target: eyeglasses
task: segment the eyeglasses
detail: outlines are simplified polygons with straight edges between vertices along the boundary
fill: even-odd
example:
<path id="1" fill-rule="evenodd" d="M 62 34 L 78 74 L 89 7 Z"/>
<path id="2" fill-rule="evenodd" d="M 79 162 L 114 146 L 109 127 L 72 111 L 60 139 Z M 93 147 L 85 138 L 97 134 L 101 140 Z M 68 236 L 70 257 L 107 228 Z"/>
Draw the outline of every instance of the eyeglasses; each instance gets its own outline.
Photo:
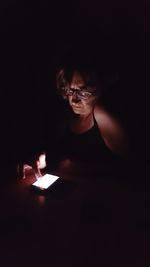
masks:
<path id="1" fill-rule="evenodd" d="M 73 96 L 75 93 L 76 97 L 78 97 L 80 99 L 86 100 L 87 99 L 91 96 L 94 95 L 94 92 L 92 92 L 76 89 L 71 88 L 67 90 L 66 95 L 69 96 Z"/>

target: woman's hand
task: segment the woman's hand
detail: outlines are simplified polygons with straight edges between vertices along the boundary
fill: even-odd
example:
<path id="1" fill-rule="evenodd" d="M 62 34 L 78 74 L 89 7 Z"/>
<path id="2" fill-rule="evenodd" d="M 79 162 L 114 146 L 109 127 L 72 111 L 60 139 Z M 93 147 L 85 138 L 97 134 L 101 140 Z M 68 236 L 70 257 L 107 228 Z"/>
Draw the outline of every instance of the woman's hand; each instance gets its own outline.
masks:
<path id="1" fill-rule="evenodd" d="M 42 152 L 42 153 L 37 156 L 39 157 L 35 157 L 37 158 L 32 160 L 27 161 L 29 160 L 19 163 L 17 167 L 17 176 L 18 174 L 19 178 L 21 178 L 25 179 L 26 177 L 26 171 L 30 169 L 33 169 L 33 171 L 37 179 L 42 176 L 41 172 L 40 170 L 45 168 L 47 166 L 46 161 L 46 156 L 45 152 Z"/>
<path id="2" fill-rule="evenodd" d="M 33 165 L 33 169 L 36 179 L 39 179 L 42 175 L 41 171 L 40 170 L 45 168 L 46 166 L 46 155 L 44 151 L 43 153 L 39 155 L 37 160 L 35 161 Z"/>
<path id="3" fill-rule="evenodd" d="M 38 169 L 42 169 L 46 167 L 46 155 L 44 151 L 41 155 L 40 153 L 40 157 L 39 155 L 38 160 L 36 160 L 36 165 Z"/>

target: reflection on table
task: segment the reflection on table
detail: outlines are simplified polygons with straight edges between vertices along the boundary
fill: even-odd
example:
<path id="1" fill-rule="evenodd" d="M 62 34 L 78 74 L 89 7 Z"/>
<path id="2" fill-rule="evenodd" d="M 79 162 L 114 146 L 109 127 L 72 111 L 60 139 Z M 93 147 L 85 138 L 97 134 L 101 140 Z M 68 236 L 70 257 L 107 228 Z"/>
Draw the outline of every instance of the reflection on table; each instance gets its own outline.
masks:
<path id="1" fill-rule="evenodd" d="M 1 214 L 0 222 L 1 240 L 1 266 L 92 266 L 125 266 L 149 266 L 150 262 L 149 254 L 150 226 L 150 211 L 149 206 L 150 200 L 149 187 L 149 183 L 141 183 L 140 180 L 135 185 L 136 175 L 132 180 L 135 171 L 129 172 L 122 167 L 114 168 L 111 166 L 101 166 L 97 162 L 89 164 L 73 162 L 67 160 L 61 162 L 56 166 L 50 170 L 44 170 L 61 178 L 46 192 L 33 191 L 31 186 L 35 179 L 32 169 L 28 170 L 26 179 L 18 180 L 12 179 L 12 181 L 2 186 L 0 198 L 1 198 L 0 206 Z"/>

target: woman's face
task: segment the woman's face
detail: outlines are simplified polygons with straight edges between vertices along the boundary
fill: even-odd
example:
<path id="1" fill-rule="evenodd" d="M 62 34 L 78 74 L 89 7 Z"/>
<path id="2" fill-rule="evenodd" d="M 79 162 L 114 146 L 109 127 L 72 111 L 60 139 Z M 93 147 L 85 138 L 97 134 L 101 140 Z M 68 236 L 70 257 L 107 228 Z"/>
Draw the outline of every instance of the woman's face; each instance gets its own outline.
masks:
<path id="1" fill-rule="evenodd" d="M 76 71 L 74 71 L 72 77 L 71 83 L 68 86 L 68 91 L 67 98 L 72 109 L 74 113 L 78 114 L 85 115 L 91 112 L 93 112 L 92 111 L 97 99 L 97 96 L 94 94 L 92 93 L 97 90 L 94 88 L 87 88 L 84 80 L 80 73 Z"/>

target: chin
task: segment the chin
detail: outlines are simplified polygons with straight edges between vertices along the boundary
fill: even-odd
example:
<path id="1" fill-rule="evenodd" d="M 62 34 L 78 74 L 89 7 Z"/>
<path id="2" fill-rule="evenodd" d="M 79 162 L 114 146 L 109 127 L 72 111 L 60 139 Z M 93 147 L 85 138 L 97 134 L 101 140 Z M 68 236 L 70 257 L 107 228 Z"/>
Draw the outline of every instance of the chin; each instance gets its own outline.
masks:
<path id="1" fill-rule="evenodd" d="M 81 110 L 72 108 L 72 111 L 77 114 L 80 114 L 81 112 Z"/>
<path id="2" fill-rule="evenodd" d="M 82 114 L 80 111 L 74 110 L 72 111 L 76 114 Z"/>
<path id="3" fill-rule="evenodd" d="M 85 115 L 86 113 L 82 110 L 73 110 L 73 113 L 76 114 L 81 115 Z"/>

